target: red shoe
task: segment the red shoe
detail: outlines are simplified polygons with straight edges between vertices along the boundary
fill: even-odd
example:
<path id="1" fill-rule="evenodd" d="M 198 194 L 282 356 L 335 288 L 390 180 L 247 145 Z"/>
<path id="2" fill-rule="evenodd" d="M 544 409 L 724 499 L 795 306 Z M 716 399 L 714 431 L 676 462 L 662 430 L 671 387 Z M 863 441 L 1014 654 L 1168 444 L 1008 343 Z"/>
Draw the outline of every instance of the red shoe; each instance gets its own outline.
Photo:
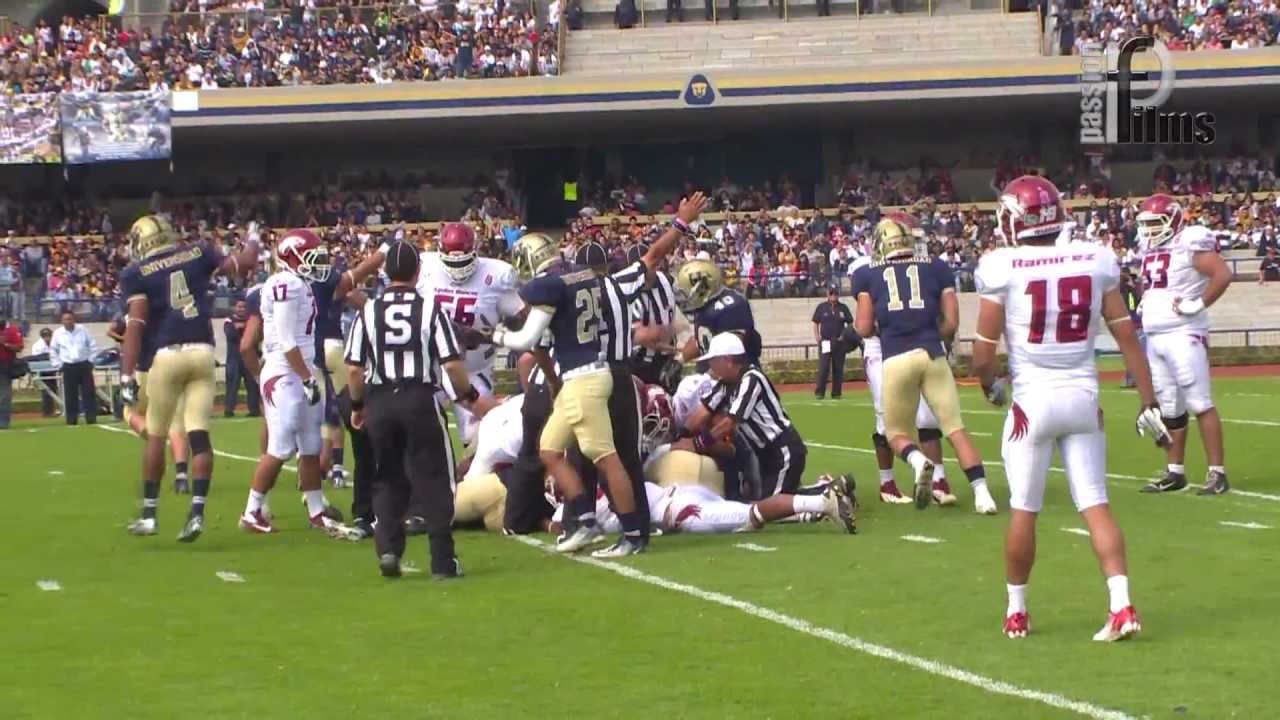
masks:
<path id="1" fill-rule="evenodd" d="M 251 513 L 243 513 L 239 520 L 239 526 L 244 530 L 255 533 L 268 534 L 276 532 L 269 519 L 260 509 Z"/>
<path id="2" fill-rule="evenodd" d="M 942 506 L 949 506 L 953 505 L 957 502 L 957 498 L 952 492 L 946 479 L 942 478 L 934 481 L 932 494 L 935 502 Z"/>
<path id="3" fill-rule="evenodd" d="M 1093 640 L 1103 642 L 1117 642 L 1135 635 L 1141 631 L 1141 626 L 1139 618 L 1133 606 L 1127 606 L 1118 612 L 1110 613 L 1108 620 L 1101 630 L 1093 636 Z"/>
<path id="4" fill-rule="evenodd" d="M 880 485 L 880 497 L 883 502 L 894 504 L 911 504 L 913 500 L 902 495 L 895 482 L 891 480 Z"/>
<path id="5" fill-rule="evenodd" d="M 1008 638 L 1015 639 L 1026 638 L 1030 631 L 1030 625 L 1029 614 L 1026 612 L 1017 612 L 1007 616 L 1004 625 L 1004 632 Z"/>

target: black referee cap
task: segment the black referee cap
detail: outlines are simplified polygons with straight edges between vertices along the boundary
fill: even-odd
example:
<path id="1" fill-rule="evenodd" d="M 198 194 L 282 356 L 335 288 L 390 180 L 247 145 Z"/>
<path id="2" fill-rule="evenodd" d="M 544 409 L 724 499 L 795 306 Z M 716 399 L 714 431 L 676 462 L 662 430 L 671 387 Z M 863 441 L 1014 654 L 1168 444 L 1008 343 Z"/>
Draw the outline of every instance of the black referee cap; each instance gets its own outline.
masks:
<path id="1" fill-rule="evenodd" d="M 589 242 L 578 249 L 575 255 L 575 263 L 580 266 L 591 267 L 598 267 L 608 264 L 608 257 L 604 248 L 601 244 L 594 242 Z"/>
<path id="2" fill-rule="evenodd" d="M 397 241 L 388 248 L 385 260 L 385 272 L 390 280 L 396 282 L 410 282 L 414 281 L 419 268 L 420 262 L 418 251 L 407 242 Z"/>
<path id="3" fill-rule="evenodd" d="M 626 255 L 627 263 L 630 264 L 638 261 L 647 253 L 650 248 L 649 244 L 645 243 L 639 243 L 628 250 Z"/>

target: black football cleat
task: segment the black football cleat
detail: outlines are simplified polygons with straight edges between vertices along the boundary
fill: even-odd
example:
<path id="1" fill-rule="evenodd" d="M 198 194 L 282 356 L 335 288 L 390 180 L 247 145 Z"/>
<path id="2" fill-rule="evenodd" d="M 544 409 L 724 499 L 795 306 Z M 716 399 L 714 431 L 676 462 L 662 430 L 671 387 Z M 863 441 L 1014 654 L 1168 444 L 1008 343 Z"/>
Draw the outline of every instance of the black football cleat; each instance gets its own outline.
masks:
<path id="1" fill-rule="evenodd" d="M 203 516 L 199 515 L 191 515 L 177 537 L 178 542 L 190 543 L 194 542 L 203 532 Z"/>
<path id="2" fill-rule="evenodd" d="M 411 516 L 405 522 L 405 533 L 409 536 L 427 535 L 427 525 L 424 517 L 418 516 Z"/>
<path id="3" fill-rule="evenodd" d="M 438 567 L 434 562 L 432 567 L 431 578 L 434 580 L 448 580 L 462 578 L 464 575 L 460 561 L 455 557 Z"/>
<path id="4" fill-rule="evenodd" d="M 1159 493 L 1180 491 L 1187 487 L 1187 482 L 1185 474 L 1166 471 L 1163 477 L 1157 480 L 1153 480 L 1141 488 L 1141 492 L 1148 493 Z"/>
<path id="5" fill-rule="evenodd" d="M 402 573 L 400 562 L 400 558 L 396 555 L 389 553 L 380 555 L 379 562 L 379 568 L 382 576 L 388 578 L 400 578 Z"/>
<path id="6" fill-rule="evenodd" d="M 1229 492 L 1230 488 L 1226 473 L 1225 472 L 1209 471 L 1206 478 L 1206 484 L 1197 491 L 1197 495 L 1203 496 L 1212 495 L 1220 495 Z"/>

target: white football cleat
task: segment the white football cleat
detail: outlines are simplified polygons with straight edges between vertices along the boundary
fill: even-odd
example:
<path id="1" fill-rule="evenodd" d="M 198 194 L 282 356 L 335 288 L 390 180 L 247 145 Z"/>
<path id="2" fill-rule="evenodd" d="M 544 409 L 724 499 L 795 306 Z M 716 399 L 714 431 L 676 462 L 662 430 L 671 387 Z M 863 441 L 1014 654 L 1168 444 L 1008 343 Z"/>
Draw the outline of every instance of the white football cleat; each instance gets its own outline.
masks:
<path id="1" fill-rule="evenodd" d="M 574 553 L 600 540 L 605 534 L 594 524 L 589 526 L 583 525 L 579 526 L 573 534 L 559 538 L 555 546 L 555 550 L 560 553 Z"/>
<path id="2" fill-rule="evenodd" d="M 239 520 L 239 527 L 250 532 L 264 534 L 268 534 L 276 532 L 269 519 L 260 509 L 252 513 L 243 513 Z"/>
<path id="3" fill-rule="evenodd" d="M 984 486 L 979 488 L 974 488 L 974 507 L 976 513 L 986 515 L 994 515 L 998 513 L 998 507 L 988 488 Z"/>
<path id="4" fill-rule="evenodd" d="M 881 501 L 892 504 L 911 504 L 913 500 L 902 495 L 894 480 L 893 480 L 881 484 L 879 492 Z"/>
<path id="5" fill-rule="evenodd" d="M 155 535 L 157 532 L 157 520 L 154 518 L 139 518 L 130 523 L 127 527 L 129 533 L 133 535 L 144 536 Z"/>
<path id="6" fill-rule="evenodd" d="M 945 478 L 940 478 L 934 481 L 933 492 L 933 500 L 941 506 L 951 506 L 957 503 L 957 498 L 950 489 L 949 484 Z"/>
<path id="7" fill-rule="evenodd" d="M 1140 620 L 1133 606 L 1127 606 L 1120 611 L 1109 614 L 1107 623 L 1093 637 L 1093 641 L 1106 642 L 1117 642 L 1138 634 L 1141 630 Z"/>

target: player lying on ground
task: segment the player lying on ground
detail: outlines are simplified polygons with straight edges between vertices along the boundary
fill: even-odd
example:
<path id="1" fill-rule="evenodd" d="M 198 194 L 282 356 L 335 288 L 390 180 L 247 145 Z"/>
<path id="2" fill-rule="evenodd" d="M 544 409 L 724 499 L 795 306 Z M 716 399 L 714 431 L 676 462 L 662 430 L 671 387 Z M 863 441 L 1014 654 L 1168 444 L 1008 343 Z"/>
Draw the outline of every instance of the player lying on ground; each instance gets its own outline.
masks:
<path id="1" fill-rule="evenodd" d="M 997 377 L 996 346 L 1003 335 L 1007 344 L 1013 384 L 1012 403 L 1003 431 L 1003 457 L 1011 494 L 1011 511 L 1005 546 L 1008 605 L 1003 631 L 1010 638 L 1025 637 L 1031 629 L 1025 594 L 1035 556 L 1035 522 L 1043 503 L 1047 475 L 1056 449 L 1061 455 L 1072 499 L 1085 522 L 1111 597 L 1108 620 L 1093 639 L 1107 642 L 1125 639 L 1142 629 L 1129 595 L 1124 537 L 1109 508 L 1106 486 L 1106 444 L 1094 356 L 1094 341 L 1104 318 L 1136 383 L 1142 403 L 1137 422 L 1138 433 L 1151 432 L 1158 443 L 1167 443 L 1167 433 L 1157 406 L 1149 370 L 1119 288 L 1120 268 L 1110 247 L 1079 241 L 1058 242 L 1066 216 L 1056 188 L 1044 178 L 1025 176 L 1012 181 L 1001 196 L 997 216 L 1000 231 L 1007 246 L 983 256 L 976 274 L 980 303 L 973 363 L 989 401 L 1001 406 L 1007 399 L 1007 389 Z"/>

